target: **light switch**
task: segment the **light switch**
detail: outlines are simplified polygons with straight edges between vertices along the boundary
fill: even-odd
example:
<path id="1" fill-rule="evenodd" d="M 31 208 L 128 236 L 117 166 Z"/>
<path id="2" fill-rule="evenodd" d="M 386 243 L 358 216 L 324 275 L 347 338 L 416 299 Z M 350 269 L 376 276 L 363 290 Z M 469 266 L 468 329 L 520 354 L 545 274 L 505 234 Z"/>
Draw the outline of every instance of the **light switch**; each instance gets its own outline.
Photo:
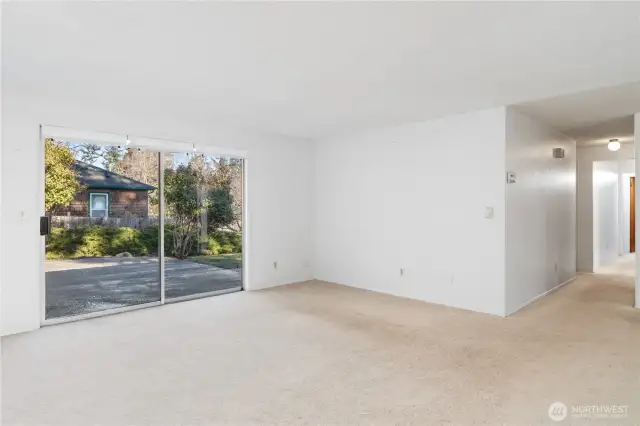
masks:
<path id="1" fill-rule="evenodd" d="M 493 219 L 494 215 L 494 208 L 489 206 L 485 207 L 484 217 L 487 219 Z"/>

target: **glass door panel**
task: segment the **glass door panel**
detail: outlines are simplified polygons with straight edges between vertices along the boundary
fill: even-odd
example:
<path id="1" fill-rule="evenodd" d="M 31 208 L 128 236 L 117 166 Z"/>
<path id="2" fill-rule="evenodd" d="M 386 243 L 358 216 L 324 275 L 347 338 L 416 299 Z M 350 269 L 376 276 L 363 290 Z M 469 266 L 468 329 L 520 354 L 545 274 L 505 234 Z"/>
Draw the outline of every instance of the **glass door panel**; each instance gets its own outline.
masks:
<path id="1" fill-rule="evenodd" d="M 109 146 L 45 139 L 45 209 L 50 225 L 45 245 L 45 320 L 91 314 L 153 302 L 161 301 L 159 249 L 159 153 L 121 146 Z"/>
<path id="2" fill-rule="evenodd" d="M 242 289 L 242 262 L 243 160 L 211 156 L 193 152 L 165 153 L 164 166 L 164 202 L 165 296 L 166 300 L 199 296 Z"/>

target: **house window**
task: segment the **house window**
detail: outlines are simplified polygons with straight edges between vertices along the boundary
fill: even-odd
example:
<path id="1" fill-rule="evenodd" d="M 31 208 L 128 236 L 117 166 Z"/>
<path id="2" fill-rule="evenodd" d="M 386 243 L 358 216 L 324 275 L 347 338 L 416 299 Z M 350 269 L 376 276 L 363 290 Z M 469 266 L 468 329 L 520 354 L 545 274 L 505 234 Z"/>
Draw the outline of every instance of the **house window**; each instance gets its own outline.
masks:
<path id="1" fill-rule="evenodd" d="M 90 193 L 89 205 L 90 217 L 108 217 L 108 193 Z"/>

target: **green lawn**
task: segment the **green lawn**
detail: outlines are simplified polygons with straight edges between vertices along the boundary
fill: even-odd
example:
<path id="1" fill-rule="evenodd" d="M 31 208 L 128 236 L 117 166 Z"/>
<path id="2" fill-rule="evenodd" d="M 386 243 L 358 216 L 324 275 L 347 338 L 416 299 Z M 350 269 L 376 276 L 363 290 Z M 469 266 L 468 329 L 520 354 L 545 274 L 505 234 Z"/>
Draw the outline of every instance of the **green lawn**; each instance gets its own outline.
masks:
<path id="1" fill-rule="evenodd" d="M 233 253 L 231 254 L 225 254 L 209 256 L 203 255 L 192 256 L 188 257 L 188 260 L 198 263 L 205 264 L 227 269 L 236 269 L 242 267 L 242 253 Z"/>

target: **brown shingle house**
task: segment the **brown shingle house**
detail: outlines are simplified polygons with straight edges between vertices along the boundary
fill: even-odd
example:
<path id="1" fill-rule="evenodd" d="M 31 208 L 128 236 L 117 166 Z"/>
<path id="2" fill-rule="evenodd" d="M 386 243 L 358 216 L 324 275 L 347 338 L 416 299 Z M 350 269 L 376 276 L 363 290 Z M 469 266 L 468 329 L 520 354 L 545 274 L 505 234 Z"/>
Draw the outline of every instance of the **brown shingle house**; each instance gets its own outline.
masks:
<path id="1" fill-rule="evenodd" d="M 87 163 L 76 161 L 75 168 L 77 178 L 84 189 L 80 191 L 66 208 L 56 209 L 55 215 L 62 216 L 99 217 L 148 217 L 149 191 L 154 191 L 155 187 Z"/>

